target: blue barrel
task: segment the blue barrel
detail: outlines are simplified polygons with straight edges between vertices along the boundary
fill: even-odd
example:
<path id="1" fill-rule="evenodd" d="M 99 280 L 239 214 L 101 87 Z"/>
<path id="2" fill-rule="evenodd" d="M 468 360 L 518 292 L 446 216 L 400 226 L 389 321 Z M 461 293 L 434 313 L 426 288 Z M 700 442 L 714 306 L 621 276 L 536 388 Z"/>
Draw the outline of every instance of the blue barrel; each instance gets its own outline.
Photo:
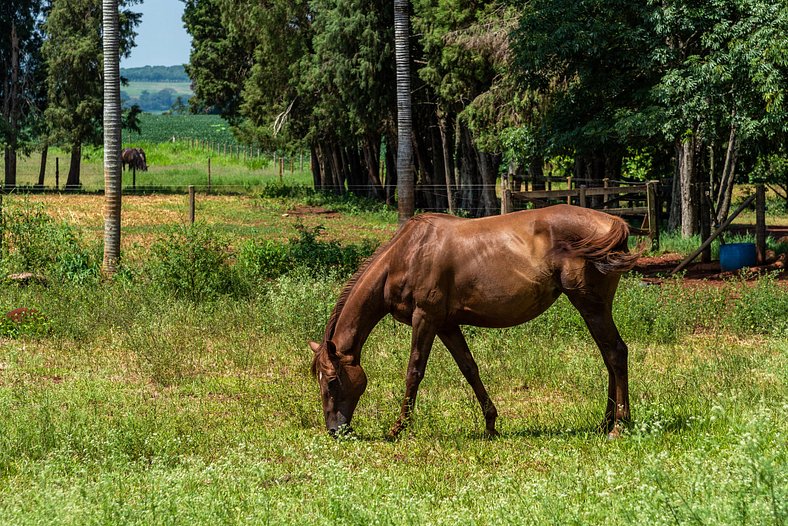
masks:
<path id="1" fill-rule="evenodd" d="M 750 267 L 756 265 L 757 261 L 756 252 L 756 247 L 754 243 L 733 243 L 720 246 L 719 256 L 720 260 L 720 267 L 722 271 L 734 271 L 746 267 Z"/>

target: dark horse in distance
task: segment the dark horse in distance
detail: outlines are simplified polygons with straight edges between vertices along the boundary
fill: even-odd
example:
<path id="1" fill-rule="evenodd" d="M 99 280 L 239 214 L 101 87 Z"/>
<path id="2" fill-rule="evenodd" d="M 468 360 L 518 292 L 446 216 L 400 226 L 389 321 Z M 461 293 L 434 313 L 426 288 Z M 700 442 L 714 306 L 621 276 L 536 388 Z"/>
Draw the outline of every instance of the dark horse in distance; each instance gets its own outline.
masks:
<path id="1" fill-rule="evenodd" d="M 362 347 L 376 324 L 387 314 L 412 327 L 411 352 L 406 375 L 405 395 L 399 418 L 390 430 L 391 437 L 400 434 L 410 417 L 436 335 L 443 342 L 476 395 L 486 422 L 486 433 L 494 436 L 497 411 L 479 376 L 479 371 L 461 330 L 461 325 L 500 328 L 521 324 L 542 314 L 563 292 L 581 314 L 602 355 L 609 374 L 605 427 L 612 438 L 620 434 L 620 422 L 629 419 L 627 349 L 613 321 L 612 303 L 621 274 L 633 267 L 637 256 L 627 251 L 628 227 L 621 219 L 593 210 L 566 205 L 552 207 L 478 219 L 463 219 L 443 214 L 422 214 L 407 221 L 388 243 L 379 248 L 346 285 L 328 321 L 322 343 L 309 342 L 314 353 L 312 371 L 318 377 L 326 426 L 331 435 L 349 426 L 358 402 L 368 381 L 360 362 Z"/>
<path id="2" fill-rule="evenodd" d="M 147 165 L 145 151 L 141 148 L 126 148 L 122 150 L 121 155 L 122 166 L 125 171 L 127 166 L 136 170 L 147 171 L 148 167 Z"/>

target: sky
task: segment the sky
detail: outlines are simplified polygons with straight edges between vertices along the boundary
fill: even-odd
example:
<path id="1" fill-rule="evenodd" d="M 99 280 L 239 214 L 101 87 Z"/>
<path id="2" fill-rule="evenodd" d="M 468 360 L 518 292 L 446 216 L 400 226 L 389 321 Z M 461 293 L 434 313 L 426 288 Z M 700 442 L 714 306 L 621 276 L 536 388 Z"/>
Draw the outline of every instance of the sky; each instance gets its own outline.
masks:
<path id="1" fill-rule="evenodd" d="M 190 44 L 191 40 L 185 29 L 181 20 L 185 4 L 180 0 L 146 0 L 142 3 L 132 7 L 132 10 L 142 13 L 142 19 L 140 24 L 137 28 L 136 46 L 132 50 L 130 57 L 121 60 L 121 67 L 128 68 L 149 65 L 160 65 L 169 66 L 187 63 L 189 58 Z"/>

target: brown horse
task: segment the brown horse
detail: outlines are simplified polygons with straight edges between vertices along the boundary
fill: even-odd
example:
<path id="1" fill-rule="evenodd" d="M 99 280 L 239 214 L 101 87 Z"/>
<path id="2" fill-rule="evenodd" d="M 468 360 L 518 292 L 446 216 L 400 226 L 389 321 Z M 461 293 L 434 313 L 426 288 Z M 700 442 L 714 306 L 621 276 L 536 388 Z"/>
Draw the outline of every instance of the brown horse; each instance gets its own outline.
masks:
<path id="1" fill-rule="evenodd" d="M 124 148 L 121 153 L 121 159 L 123 170 L 125 170 L 127 166 L 136 170 L 147 171 L 148 168 L 144 151 L 142 148 Z"/>
<path id="2" fill-rule="evenodd" d="M 137 160 L 138 160 L 138 164 L 137 168 L 143 171 L 147 172 L 148 170 L 146 155 L 142 148 L 134 148 L 138 155 Z"/>
<path id="3" fill-rule="evenodd" d="M 494 436 L 497 411 L 479 376 L 478 368 L 460 329 L 461 325 L 501 328 L 519 325 L 543 313 L 563 292 L 581 314 L 601 352 L 609 374 L 605 426 L 611 437 L 619 435 L 621 421 L 629 418 L 627 363 L 628 350 L 613 321 L 612 303 L 621 274 L 633 267 L 637 256 L 627 252 L 628 226 L 620 219 L 601 212 L 565 205 L 478 219 L 465 219 L 439 214 L 423 214 L 411 219 L 359 269 L 346 285 L 330 317 L 322 343 L 309 342 L 314 352 L 312 370 L 319 382 L 326 427 L 331 434 L 349 426 L 357 404 L 368 382 L 360 363 L 362 347 L 374 327 L 387 314 L 412 327 L 411 353 L 407 369 L 405 395 L 399 418 L 389 432 L 392 437 L 400 433 L 410 417 L 435 336 L 440 337 L 474 391 L 484 415 L 487 433 Z"/>

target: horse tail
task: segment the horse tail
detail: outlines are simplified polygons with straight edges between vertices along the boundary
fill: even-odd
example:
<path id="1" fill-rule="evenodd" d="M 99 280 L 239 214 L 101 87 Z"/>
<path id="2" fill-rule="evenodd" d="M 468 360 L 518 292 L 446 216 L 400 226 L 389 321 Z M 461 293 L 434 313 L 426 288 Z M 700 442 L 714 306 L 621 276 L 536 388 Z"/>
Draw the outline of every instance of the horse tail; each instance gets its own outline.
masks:
<path id="1" fill-rule="evenodd" d="M 611 227 L 606 233 L 602 234 L 595 233 L 586 237 L 566 242 L 562 247 L 561 253 L 567 257 L 579 257 L 594 264 L 595 268 L 602 274 L 617 273 L 623 273 L 632 269 L 635 265 L 641 251 L 629 252 L 628 246 L 629 226 L 622 219 L 614 217 Z"/>

